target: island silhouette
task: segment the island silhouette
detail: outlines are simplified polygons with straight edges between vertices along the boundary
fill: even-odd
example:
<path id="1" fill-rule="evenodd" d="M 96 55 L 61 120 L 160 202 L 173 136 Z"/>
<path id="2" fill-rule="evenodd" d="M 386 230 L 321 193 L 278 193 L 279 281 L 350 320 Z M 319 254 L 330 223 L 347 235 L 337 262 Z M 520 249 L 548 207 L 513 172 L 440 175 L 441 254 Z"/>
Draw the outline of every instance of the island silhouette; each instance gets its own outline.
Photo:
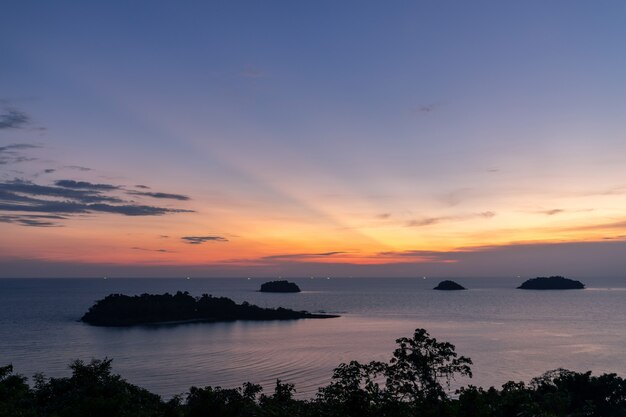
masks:
<path id="1" fill-rule="evenodd" d="M 273 281 L 267 282 L 261 285 L 260 292 L 271 292 L 292 293 L 302 292 L 296 283 L 290 282 L 286 280 L 277 280 Z"/>
<path id="2" fill-rule="evenodd" d="M 120 294 L 112 294 L 96 302 L 83 316 L 80 320 L 91 325 L 102 326 L 127 326 L 147 324 L 171 324 L 195 322 L 208 322 L 246 320 L 281 320 L 334 318 L 338 315 L 315 314 L 304 311 L 297 311 L 280 307 L 276 308 L 264 308 L 244 302 L 240 304 L 226 297 L 215 297 L 205 294 L 200 297 L 193 297 L 187 292 L 179 292 L 173 295 L 167 293 L 158 295 L 146 294 L 131 296 Z"/>
<path id="3" fill-rule="evenodd" d="M 451 280 L 445 280 L 440 282 L 437 286 L 432 289 L 437 290 L 442 290 L 446 291 L 459 290 L 466 290 L 466 288 L 455 282 Z"/>
<path id="4" fill-rule="evenodd" d="M 585 285 L 579 281 L 570 279 L 560 276 L 551 276 L 549 277 L 539 277 L 527 280 L 518 287 L 518 289 L 543 290 L 553 290 L 576 289 L 584 289 Z"/>

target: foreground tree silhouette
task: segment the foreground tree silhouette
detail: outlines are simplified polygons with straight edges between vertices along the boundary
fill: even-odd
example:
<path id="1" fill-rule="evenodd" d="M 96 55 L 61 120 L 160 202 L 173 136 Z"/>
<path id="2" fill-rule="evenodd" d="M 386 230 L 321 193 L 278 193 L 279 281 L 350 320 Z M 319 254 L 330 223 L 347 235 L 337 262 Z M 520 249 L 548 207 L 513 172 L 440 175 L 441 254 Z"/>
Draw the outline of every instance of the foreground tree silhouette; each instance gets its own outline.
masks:
<path id="1" fill-rule="evenodd" d="M 472 377 L 471 367 L 472 360 L 463 356 L 459 357 L 455 351 L 455 346 L 448 342 L 439 342 L 424 329 L 416 329 L 412 338 L 401 338 L 396 340 L 399 346 L 394 352 L 389 365 L 385 367 L 386 383 L 386 388 L 394 398 L 401 400 L 417 402 L 446 400 L 451 381 L 457 376 L 465 376 Z"/>
<path id="2" fill-rule="evenodd" d="M 368 364 L 362 364 L 357 361 L 352 361 L 348 363 L 341 363 L 333 372 L 332 381 L 328 386 L 320 388 L 317 397 L 317 404 L 323 416 L 351 416 L 360 417 L 394 415 L 386 413 L 391 410 L 393 402 L 384 388 L 379 384 L 387 364 L 375 361 Z"/>
<path id="3" fill-rule="evenodd" d="M 317 397 L 320 402 L 342 411 L 343 415 L 354 416 L 402 415 L 410 412 L 410 409 L 438 409 L 439 415 L 443 412 L 440 408 L 446 408 L 449 400 L 447 393 L 450 387 L 450 382 L 458 376 L 472 376 L 470 366 L 473 362 L 468 358 L 456 354 L 454 345 L 447 342 L 439 342 L 425 330 L 417 328 L 412 338 L 401 338 L 396 340 L 397 346 L 389 363 L 374 361 L 364 365 L 354 360 L 348 364 L 341 364 L 334 372 L 331 384 L 321 389 Z"/>

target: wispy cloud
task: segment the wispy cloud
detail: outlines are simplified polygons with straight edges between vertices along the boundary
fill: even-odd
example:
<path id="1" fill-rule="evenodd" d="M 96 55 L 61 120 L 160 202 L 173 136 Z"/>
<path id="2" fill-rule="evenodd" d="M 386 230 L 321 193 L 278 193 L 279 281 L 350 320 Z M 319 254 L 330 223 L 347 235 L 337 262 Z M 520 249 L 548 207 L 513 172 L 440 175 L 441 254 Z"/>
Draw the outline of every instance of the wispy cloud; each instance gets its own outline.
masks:
<path id="1" fill-rule="evenodd" d="M 189 213 L 193 212 L 192 210 L 180 209 L 174 209 L 143 205 L 120 205 L 98 204 L 92 204 L 85 207 L 89 211 L 102 212 L 126 215 L 127 216 L 156 216 L 174 213 Z"/>
<path id="2" fill-rule="evenodd" d="M 186 213 L 192 210 L 169 208 L 128 202 L 114 195 L 106 194 L 109 192 L 119 190 L 120 186 L 108 184 L 95 184 L 87 182 L 70 180 L 62 180 L 52 185 L 42 185 L 19 179 L 15 179 L 10 181 L 0 182 L 0 212 L 6 212 L 11 213 L 5 216 L 5 221 L 24 225 L 51 226 L 57 224 L 50 221 L 51 224 L 45 224 L 31 215 L 25 217 L 24 213 L 39 213 L 51 216 L 41 218 L 60 220 L 67 219 L 70 215 L 90 213 L 107 213 L 128 216 L 156 216 L 175 213 Z"/>
<path id="3" fill-rule="evenodd" d="M 176 251 L 169 250 L 165 249 L 152 249 L 137 247 L 133 247 L 130 249 L 141 251 L 153 252 L 164 253 L 176 253 Z"/>
<path id="4" fill-rule="evenodd" d="M 22 162 L 35 160 L 37 158 L 30 157 L 25 155 L 22 151 L 29 149 L 41 148 L 41 146 L 33 144 L 9 144 L 11 145 L 1 146 L 0 149 L 0 165 L 5 165 L 17 163 Z"/>
<path id="5" fill-rule="evenodd" d="M 541 214 L 543 215 L 552 216 L 569 213 L 575 213 L 590 212 L 595 210 L 593 208 L 585 209 L 565 209 L 555 208 L 553 209 L 548 209 L 544 210 L 532 211 L 531 213 Z"/>
<path id="6" fill-rule="evenodd" d="M 411 109 L 412 113 L 419 114 L 428 114 L 433 112 L 439 108 L 441 104 L 435 103 L 431 103 L 429 104 L 416 106 Z"/>
<path id="7" fill-rule="evenodd" d="M 191 198 L 185 195 L 168 193 L 156 192 L 150 192 L 132 191 L 128 191 L 127 194 L 132 195 L 141 196 L 145 196 L 160 199 L 171 199 L 175 200 L 184 201 L 190 200 Z"/>
<path id="8" fill-rule="evenodd" d="M 93 171 L 93 169 L 87 167 L 75 165 L 66 165 L 62 167 L 64 168 L 85 172 Z"/>
<path id="9" fill-rule="evenodd" d="M 0 203 L 0 211 L 23 212 L 51 213 L 74 214 L 97 213 L 104 213 L 119 214 L 127 216 L 156 216 L 173 213 L 187 213 L 193 211 L 181 209 L 172 209 L 152 206 L 140 205 L 114 205 L 103 203 L 88 204 L 62 201 L 60 202 L 52 202 L 44 200 L 39 200 L 31 199 L 29 205 L 21 204 Z M 0 196 L 1 201 L 3 196 Z"/>
<path id="10" fill-rule="evenodd" d="M 15 108 L 5 108 L 0 115 L 0 129 L 18 129 L 26 127 L 30 124 L 30 117 L 25 113 Z"/>
<path id="11" fill-rule="evenodd" d="M 259 69 L 253 66 L 249 65 L 248 64 L 239 74 L 240 76 L 246 78 L 260 78 L 264 76 L 264 73 Z"/>
<path id="12" fill-rule="evenodd" d="M 618 235 L 616 236 L 611 236 L 603 237 L 603 240 L 622 240 L 626 239 L 626 235 Z"/>
<path id="13" fill-rule="evenodd" d="M 181 237 L 182 240 L 189 244 L 196 245 L 202 244 L 208 242 L 227 242 L 229 241 L 226 237 L 211 235 L 213 236 L 189 236 Z"/>
<path id="14" fill-rule="evenodd" d="M 574 227 L 568 230 L 573 230 L 577 231 L 588 230 L 594 231 L 595 230 L 601 231 L 605 230 L 609 230 L 626 231 L 626 219 L 620 219 L 615 221 L 603 223 L 599 223 L 590 225 L 583 225 Z"/>
<path id="15" fill-rule="evenodd" d="M 329 251 L 331 252 L 313 253 L 306 253 L 286 254 L 282 254 L 266 256 L 261 258 L 263 260 L 295 260 L 315 258 L 326 257 L 330 257 L 338 255 L 348 254 L 350 252 L 340 251 Z"/>
<path id="16" fill-rule="evenodd" d="M 52 184 L 42 183 L 37 179 L 43 174 L 51 174 L 59 171 L 72 170 L 84 173 L 94 171 L 90 168 L 77 165 L 61 165 L 32 174 L 28 180 L 23 178 L 6 179 L 6 171 L 0 183 L 0 222 L 35 227 L 49 227 L 61 225 L 61 221 L 70 219 L 76 215 L 105 213 L 127 216 L 157 216 L 178 213 L 188 213 L 193 211 L 144 203 L 143 197 L 187 201 L 189 197 L 181 194 L 157 192 L 128 191 L 124 185 L 109 183 L 96 183 L 79 179 L 67 178 L 56 180 Z M 0 146 L 0 166 L 38 159 L 28 155 L 27 151 L 43 147 L 41 145 L 28 143 L 16 143 Z M 5 104 L 5 113 L 0 113 L 0 129 L 19 129 L 30 123 L 29 116 L 13 108 L 6 108 L 6 102 L 0 101 L 0 105 Z M 131 200 L 123 194 L 136 196 L 138 201 Z M 138 188 L 147 189 L 150 187 L 142 185 Z"/>
<path id="17" fill-rule="evenodd" d="M 616 186 L 608 189 L 595 192 L 590 192 L 583 195 L 621 195 L 626 194 L 626 186 Z"/>
<path id="18" fill-rule="evenodd" d="M 551 209 L 547 210 L 539 211 L 539 213 L 551 216 L 563 213 L 566 210 L 560 209 Z"/>
<path id="19" fill-rule="evenodd" d="M 64 188 L 80 190 L 107 191 L 119 190 L 123 188 L 122 186 L 118 185 L 98 183 L 93 183 L 84 181 L 66 180 L 59 180 L 55 182 L 56 186 Z M 158 192 L 148 192 L 131 190 L 125 193 L 129 195 L 148 197 L 159 199 L 170 199 L 182 201 L 191 200 L 188 196 L 179 194 Z M 148 188 L 147 186 L 143 186 L 144 188 Z"/>
<path id="20" fill-rule="evenodd" d="M 0 152 L 10 151 L 14 150 L 25 149 L 42 148 L 41 147 L 40 145 L 30 144 L 12 144 L 1 147 L 0 148 Z"/>
<path id="21" fill-rule="evenodd" d="M 444 220 L 448 220 L 452 218 L 450 217 L 427 217 L 429 218 L 424 218 L 417 220 L 412 220 L 406 223 L 407 228 L 408 227 L 418 227 L 432 225 L 440 222 Z"/>
<path id="22" fill-rule="evenodd" d="M 488 219 L 493 217 L 497 214 L 489 210 L 484 212 L 468 214 L 464 215 L 452 216 L 426 217 L 421 219 L 412 220 L 406 223 L 406 227 L 421 227 L 428 226 L 444 222 L 455 221 L 461 221 L 473 219 L 478 218 L 483 218 Z"/>
<path id="23" fill-rule="evenodd" d="M 79 189 L 67 188 L 60 186 L 49 186 L 36 184 L 30 181 L 15 179 L 14 180 L 0 183 L 0 193 L 5 192 L 4 196 L 5 200 L 11 200 L 11 195 L 6 193 L 12 193 L 15 199 L 18 195 L 39 196 L 56 197 L 73 200 L 82 203 L 112 202 L 119 203 L 123 201 L 119 198 L 102 194 L 99 189 Z"/>
<path id="24" fill-rule="evenodd" d="M 459 253 L 463 253 L 466 251 L 439 251 L 417 250 L 406 250 L 404 251 L 386 251 L 377 253 L 372 257 L 377 258 L 394 260 L 403 259 L 411 261 L 442 263 L 455 262 Z"/>
<path id="25" fill-rule="evenodd" d="M 109 184 L 96 184 L 84 181 L 66 180 L 57 180 L 54 185 L 65 188 L 85 190 L 93 190 L 104 191 L 115 190 L 121 188 L 120 186 Z"/>
<path id="26" fill-rule="evenodd" d="M 437 198 L 448 206 L 456 206 L 462 203 L 466 199 L 472 195 L 472 188 L 461 188 L 439 195 Z"/>
<path id="27" fill-rule="evenodd" d="M 50 220 L 61 220 L 66 219 L 66 217 L 57 215 L 32 215 L 22 214 L 20 215 L 0 215 L 0 222 L 7 223 L 12 223 L 30 227 L 59 227 L 61 226 L 58 222 Z"/>

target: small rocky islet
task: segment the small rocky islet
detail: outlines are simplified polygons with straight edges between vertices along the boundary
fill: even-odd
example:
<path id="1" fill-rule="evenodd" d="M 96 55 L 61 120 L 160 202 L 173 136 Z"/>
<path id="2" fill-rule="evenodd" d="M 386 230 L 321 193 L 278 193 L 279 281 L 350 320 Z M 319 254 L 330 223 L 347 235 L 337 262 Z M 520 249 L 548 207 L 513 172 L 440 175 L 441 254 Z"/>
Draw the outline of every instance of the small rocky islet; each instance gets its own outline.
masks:
<path id="1" fill-rule="evenodd" d="M 274 281 L 267 282 L 262 284 L 259 291 L 262 292 L 267 292 L 290 293 L 297 293 L 301 291 L 297 284 L 290 282 L 286 280 L 278 280 Z"/>
<path id="2" fill-rule="evenodd" d="M 552 276 L 548 277 L 539 277 L 527 280 L 516 289 L 537 290 L 555 290 L 578 289 L 584 289 L 585 285 L 579 281 L 570 279 L 560 276 Z"/>
<path id="3" fill-rule="evenodd" d="M 96 302 L 83 316 L 80 320 L 91 325 L 100 326 L 123 326 L 188 323 L 193 322 L 220 322 L 242 320 L 262 321 L 267 320 L 322 319 L 340 317 L 335 315 L 309 313 L 305 311 L 297 311 L 280 307 L 276 308 L 264 308 L 244 302 L 240 304 L 226 297 L 215 297 L 205 294 L 200 297 L 193 297 L 187 292 L 178 292 L 174 294 L 146 294 L 131 296 L 120 294 L 112 294 Z"/>
<path id="4" fill-rule="evenodd" d="M 437 286 L 433 288 L 434 290 L 451 291 L 462 290 L 466 290 L 466 288 L 455 282 L 451 280 L 445 280 L 440 282 Z"/>

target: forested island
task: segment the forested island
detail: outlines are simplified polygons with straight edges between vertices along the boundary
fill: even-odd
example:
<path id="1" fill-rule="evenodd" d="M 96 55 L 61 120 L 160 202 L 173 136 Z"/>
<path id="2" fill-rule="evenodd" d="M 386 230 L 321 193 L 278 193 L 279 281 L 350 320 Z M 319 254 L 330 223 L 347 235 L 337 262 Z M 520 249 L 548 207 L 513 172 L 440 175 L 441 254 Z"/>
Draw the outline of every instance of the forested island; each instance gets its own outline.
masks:
<path id="1" fill-rule="evenodd" d="M 267 282 L 261 285 L 260 292 L 270 292 L 291 293 L 296 293 L 301 291 L 297 284 L 284 280 L 273 281 Z"/>
<path id="2" fill-rule="evenodd" d="M 192 296 L 187 292 L 179 292 L 173 295 L 168 293 L 159 295 L 147 294 L 136 296 L 131 296 L 120 294 L 112 294 L 96 302 L 82 317 L 80 321 L 97 326 L 128 326 L 146 324 L 159 324 L 207 321 L 265 320 L 321 319 L 339 317 L 335 315 L 315 314 L 304 311 L 298 311 L 282 308 L 264 308 L 244 302 L 241 305 L 226 297 L 215 297 L 205 294 L 197 298 Z"/>
<path id="3" fill-rule="evenodd" d="M 437 286 L 432 289 L 437 290 L 450 291 L 459 290 L 466 290 L 466 288 L 455 282 L 451 280 L 445 280 L 440 282 Z"/>
<path id="4" fill-rule="evenodd" d="M 471 377 L 471 359 L 456 354 L 454 345 L 436 340 L 423 329 L 416 329 L 413 336 L 397 339 L 397 346 L 388 362 L 373 361 L 368 363 L 354 361 L 340 364 L 334 371 L 329 384 L 319 388 L 316 398 L 306 400 L 294 398 L 295 386 L 277 379 L 273 393 L 264 393 L 260 385 L 247 382 L 238 388 L 192 387 L 185 393 L 166 401 L 159 396 L 128 382 L 112 372 L 111 359 L 93 360 L 89 363 L 77 360 L 70 365 L 72 373 L 70 377 L 50 378 L 38 373 L 32 386 L 27 383 L 27 378 L 13 372 L 12 365 L 0 367 L 0 416 L 21 417 L 74 417 L 78 416 L 107 417 L 264 417 L 411 417 L 415 416 L 460 417 L 578 416 L 601 417 L 626 416 L 626 380 L 614 374 L 593 375 L 589 372 L 577 372 L 561 369 L 547 372 L 527 383 L 510 381 L 497 388 L 486 389 L 470 385 L 451 393 L 448 384 L 458 376 Z"/>
<path id="5" fill-rule="evenodd" d="M 586 286 L 579 281 L 566 278 L 559 276 L 552 276 L 550 277 L 539 277 L 527 280 L 518 287 L 518 289 L 543 290 L 553 290 L 576 289 L 584 289 Z"/>

